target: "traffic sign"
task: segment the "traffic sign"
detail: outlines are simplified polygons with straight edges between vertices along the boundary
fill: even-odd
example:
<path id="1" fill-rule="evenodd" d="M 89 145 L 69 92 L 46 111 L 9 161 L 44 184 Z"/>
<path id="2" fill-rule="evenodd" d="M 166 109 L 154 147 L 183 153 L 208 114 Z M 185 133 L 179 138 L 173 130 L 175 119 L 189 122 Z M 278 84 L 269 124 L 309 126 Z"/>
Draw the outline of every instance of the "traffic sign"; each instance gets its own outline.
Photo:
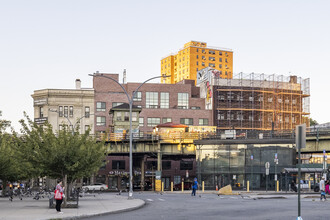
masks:
<path id="1" fill-rule="evenodd" d="M 268 162 L 265 163 L 265 168 L 268 169 L 270 168 L 270 163 Z"/>
<path id="2" fill-rule="evenodd" d="M 266 175 L 269 175 L 269 168 L 266 168 Z"/>

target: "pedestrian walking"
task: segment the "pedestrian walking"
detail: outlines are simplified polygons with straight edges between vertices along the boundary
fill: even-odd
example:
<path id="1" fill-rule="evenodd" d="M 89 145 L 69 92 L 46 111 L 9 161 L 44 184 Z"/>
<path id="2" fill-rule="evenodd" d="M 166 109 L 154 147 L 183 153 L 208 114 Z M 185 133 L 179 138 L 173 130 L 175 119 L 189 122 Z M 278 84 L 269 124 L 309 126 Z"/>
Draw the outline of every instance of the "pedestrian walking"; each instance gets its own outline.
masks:
<path id="1" fill-rule="evenodd" d="M 56 209 L 58 213 L 63 214 L 63 212 L 61 210 L 61 205 L 63 200 L 64 194 L 63 195 L 64 190 L 64 187 L 62 185 L 62 181 L 60 180 L 58 180 L 58 183 L 55 190 L 55 194 L 54 197 L 56 201 Z"/>
<path id="2" fill-rule="evenodd" d="M 330 183 L 328 179 L 325 184 L 325 193 L 329 195 L 330 195 Z"/>
<path id="3" fill-rule="evenodd" d="M 322 179 L 319 184 L 320 189 L 321 193 L 320 201 L 321 200 L 322 201 L 324 197 L 324 202 L 326 200 L 325 191 L 325 180 L 324 179 L 326 178 L 322 177 Z"/>
<path id="4" fill-rule="evenodd" d="M 195 196 L 196 195 L 196 191 L 198 187 L 197 177 L 196 179 L 195 177 L 192 185 L 192 192 L 191 196 Z"/>

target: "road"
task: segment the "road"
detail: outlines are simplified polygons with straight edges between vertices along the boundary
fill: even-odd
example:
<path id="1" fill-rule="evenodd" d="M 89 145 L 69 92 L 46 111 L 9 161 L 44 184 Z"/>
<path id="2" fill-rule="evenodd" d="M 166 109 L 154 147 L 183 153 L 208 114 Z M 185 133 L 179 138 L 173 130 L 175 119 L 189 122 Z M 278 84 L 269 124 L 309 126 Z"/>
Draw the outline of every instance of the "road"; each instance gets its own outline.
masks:
<path id="1" fill-rule="evenodd" d="M 244 219 L 265 220 L 269 219 L 290 220 L 297 218 L 297 195 L 290 195 L 285 198 L 274 198 L 260 199 L 253 197 L 236 195 L 224 196 L 218 196 L 214 194 L 199 194 L 193 197 L 189 194 L 169 193 L 160 194 L 149 192 L 141 193 L 137 192 L 133 194 L 135 198 L 143 199 L 146 203 L 144 207 L 140 209 L 128 212 L 94 217 L 89 219 L 97 220 L 114 219 L 128 220 L 132 219 L 137 220 L 161 220 L 165 220 L 205 219 L 227 219 L 240 220 Z M 318 198 L 303 198 L 301 201 L 302 216 L 304 220 L 309 219 L 330 219 L 330 201 L 321 202 Z"/>

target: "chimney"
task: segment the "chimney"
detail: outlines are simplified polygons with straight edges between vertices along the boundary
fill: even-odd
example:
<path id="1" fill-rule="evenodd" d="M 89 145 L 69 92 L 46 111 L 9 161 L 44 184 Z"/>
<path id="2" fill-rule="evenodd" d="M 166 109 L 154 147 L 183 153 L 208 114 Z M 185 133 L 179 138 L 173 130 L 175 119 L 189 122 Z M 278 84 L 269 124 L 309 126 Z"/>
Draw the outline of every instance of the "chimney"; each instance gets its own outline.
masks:
<path id="1" fill-rule="evenodd" d="M 126 84 L 126 69 L 124 69 L 123 74 L 123 84 Z"/>
<path id="2" fill-rule="evenodd" d="M 81 83 L 80 79 L 76 79 L 75 83 L 77 91 L 78 90 L 82 89 L 81 88 Z"/>

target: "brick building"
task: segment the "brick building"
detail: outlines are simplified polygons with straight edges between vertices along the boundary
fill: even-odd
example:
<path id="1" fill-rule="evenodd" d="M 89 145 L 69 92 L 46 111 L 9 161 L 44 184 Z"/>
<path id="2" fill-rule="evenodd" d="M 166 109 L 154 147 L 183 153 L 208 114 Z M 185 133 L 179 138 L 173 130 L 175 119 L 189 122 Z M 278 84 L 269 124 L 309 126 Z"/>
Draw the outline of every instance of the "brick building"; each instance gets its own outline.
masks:
<path id="1" fill-rule="evenodd" d="M 170 84 L 148 83 L 142 86 L 136 94 L 133 105 L 142 109 L 142 110 L 138 117 L 139 123 L 139 132 L 151 132 L 156 125 L 168 122 L 198 126 L 212 126 L 212 110 L 205 110 L 205 99 L 200 97 L 200 92 L 199 88 L 195 86 L 194 80 L 184 80 L 176 84 Z M 116 132 L 111 124 L 111 119 L 109 115 L 110 109 L 124 103 L 128 103 L 127 97 L 122 88 L 116 83 L 110 79 L 102 77 L 93 77 L 93 87 L 95 91 L 95 133 L 108 133 Z M 122 85 L 126 90 L 128 94 L 133 94 L 133 92 L 141 83 L 126 83 Z M 119 81 L 119 74 L 102 74 L 112 78 L 117 81 Z M 96 73 L 96 75 L 101 75 L 101 73 Z"/>

